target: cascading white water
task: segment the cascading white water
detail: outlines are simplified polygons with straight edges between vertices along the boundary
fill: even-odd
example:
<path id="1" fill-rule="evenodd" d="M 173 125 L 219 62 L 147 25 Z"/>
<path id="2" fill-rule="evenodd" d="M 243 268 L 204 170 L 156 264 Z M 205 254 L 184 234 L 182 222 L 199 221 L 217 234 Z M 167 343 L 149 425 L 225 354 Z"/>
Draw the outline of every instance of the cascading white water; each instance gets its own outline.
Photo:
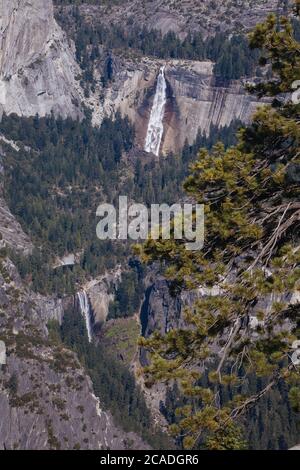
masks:
<path id="1" fill-rule="evenodd" d="M 90 305 L 88 297 L 86 293 L 86 291 L 81 291 L 77 293 L 77 294 L 79 301 L 80 309 L 83 316 L 85 320 L 86 328 L 89 342 L 93 341 L 92 340 L 92 329 L 91 316 Z"/>
<path id="2" fill-rule="evenodd" d="M 147 152 L 151 152 L 157 156 L 159 155 L 159 152 L 164 129 L 163 126 L 163 120 L 166 101 L 166 82 L 164 72 L 164 67 L 162 67 L 158 76 L 157 83 L 156 91 L 152 108 L 149 121 L 148 126 L 144 149 Z"/>

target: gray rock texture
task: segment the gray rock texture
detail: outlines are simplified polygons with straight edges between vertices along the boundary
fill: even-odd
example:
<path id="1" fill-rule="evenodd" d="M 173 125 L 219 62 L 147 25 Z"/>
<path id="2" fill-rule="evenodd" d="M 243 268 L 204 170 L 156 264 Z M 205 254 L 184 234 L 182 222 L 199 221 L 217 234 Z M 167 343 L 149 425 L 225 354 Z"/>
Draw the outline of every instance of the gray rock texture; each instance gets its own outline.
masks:
<path id="1" fill-rule="evenodd" d="M 8 114 L 13 113 L 25 116 L 35 115 L 37 113 L 41 116 L 48 114 L 52 111 L 64 117 L 71 116 L 76 117 L 82 115 L 79 106 L 81 102 L 80 87 L 75 77 L 80 73 L 80 69 L 74 58 L 74 51 L 65 35 L 54 19 L 52 0 L 0 0 L 0 108 Z"/>
<path id="2" fill-rule="evenodd" d="M 0 134 L 0 248 L 8 247 L 18 252 L 21 252 L 26 255 L 32 251 L 33 246 L 27 234 L 25 234 L 21 226 L 10 211 L 4 198 L 3 183 L 4 173 L 1 161 L 5 158 L 5 150 L 2 145 L 11 145 L 14 149 L 18 151 L 18 146 L 14 142 L 8 141 L 5 137 Z"/>
<path id="3" fill-rule="evenodd" d="M 130 433 L 126 435 L 114 426 L 111 415 L 101 409 L 99 401 L 93 393 L 91 382 L 87 377 L 74 356 L 66 350 L 60 351 L 65 361 L 64 366 L 55 363 L 55 353 L 50 348 L 38 346 L 36 350 L 36 357 L 26 358 L 11 354 L 8 359 L 5 371 L 1 376 L 0 397 L 1 418 L 0 423 L 0 449 L 108 449 L 126 449 L 126 441 L 136 437 Z M 17 383 L 17 391 L 12 385 L 12 377 L 16 377 Z"/>

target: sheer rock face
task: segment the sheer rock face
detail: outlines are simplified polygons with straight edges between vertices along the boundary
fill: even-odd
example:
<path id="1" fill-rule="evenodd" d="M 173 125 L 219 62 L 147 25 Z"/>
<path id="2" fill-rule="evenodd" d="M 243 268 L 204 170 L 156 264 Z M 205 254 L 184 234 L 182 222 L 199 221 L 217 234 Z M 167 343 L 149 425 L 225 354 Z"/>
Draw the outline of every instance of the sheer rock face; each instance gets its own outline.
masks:
<path id="1" fill-rule="evenodd" d="M 164 132 L 162 142 L 161 153 L 166 154 L 170 151 L 177 152 L 183 147 L 186 139 L 191 145 L 195 140 L 199 131 L 209 134 L 209 130 L 212 125 L 220 127 L 228 126 L 232 121 L 237 120 L 248 123 L 259 104 L 263 104 L 264 100 L 259 101 L 256 97 L 248 94 L 245 89 L 245 83 L 241 80 L 218 83 L 213 71 L 215 65 L 209 61 L 163 60 L 144 58 L 138 64 L 127 61 L 119 62 L 113 81 L 104 89 L 103 110 L 102 115 L 113 116 L 116 111 L 120 111 L 123 116 L 127 116 L 135 124 L 136 132 L 136 145 L 140 148 L 144 147 L 148 124 L 156 88 L 157 77 L 161 67 L 165 65 L 165 76 L 167 84 L 167 99 L 164 116 Z M 100 123 L 99 115 L 95 110 L 94 115 L 94 124 Z M 119 58 L 113 58 L 117 62 Z"/>
<path id="2" fill-rule="evenodd" d="M 81 101 L 81 93 L 79 85 L 75 78 L 81 72 L 75 60 L 74 53 L 65 35 L 54 19 L 52 0 L 0 0 L 0 109 L 8 114 L 13 113 L 25 116 L 33 115 L 37 113 L 41 116 L 48 114 L 52 111 L 56 114 L 65 117 L 69 116 L 76 117 L 82 115 L 78 106 Z"/>
<path id="3" fill-rule="evenodd" d="M 114 300 L 114 296 L 113 291 L 114 287 L 120 282 L 122 272 L 120 266 L 118 266 L 113 270 L 108 272 L 98 277 L 87 283 L 84 287 L 88 296 L 90 302 L 91 308 L 91 312 L 93 316 L 92 320 L 96 331 L 97 331 L 106 320 L 108 315 L 110 302 Z"/>
<path id="4" fill-rule="evenodd" d="M 151 335 L 152 333 L 157 331 L 164 335 L 166 333 L 171 329 L 179 326 L 183 326 L 182 313 L 184 302 L 183 296 L 172 296 L 170 292 L 168 282 L 163 277 L 159 277 L 153 284 L 151 282 L 146 293 L 142 310 L 142 333 L 147 337 Z"/>
<path id="5" fill-rule="evenodd" d="M 111 415 L 101 409 L 98 401 L 93 393 L 90 380 L 84 375 L 84 371 L 77 365 L 75 361 L 73 366 L 63 372 L 57 372 L 46 363 L 53 358 L 51 351 L 44 349 L 39 360 L 28 360 L 11 355 L 8 359 L 5 371 L 1 378 L 4 384 L 0 389 L 0 404 L 1 410 L 0 433 L 0 449 L 47 449 L 51 448 L 72 449 L 104 449 L 109 447 L 113 449 L 124 449 L 123 440 L 125 436 L 113 424 Z M 5 386 L 14 374 L 18 379 L 18 390 L 14 392 Z"/>

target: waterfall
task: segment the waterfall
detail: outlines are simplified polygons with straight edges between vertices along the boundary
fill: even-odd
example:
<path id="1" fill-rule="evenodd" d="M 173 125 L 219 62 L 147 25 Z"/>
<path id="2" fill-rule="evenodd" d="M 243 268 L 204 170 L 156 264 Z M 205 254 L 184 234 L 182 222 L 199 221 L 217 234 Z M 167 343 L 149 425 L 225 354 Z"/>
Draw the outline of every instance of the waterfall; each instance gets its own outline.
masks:
<path id="1" fill-rule="evenodd" d="M 88 297 L 85 290 L 84 292 L 84 290 L 77 293 L 78 298 L 81 312 L 85 320 L 89 343 L 90 342 L 92 341 L 92 329 L 91 316 L 90 305 Z"/>
<path id="2" fill-rule="evenodd" d="M 147 152 L 151 152 L 157 156 L 159 155 L 159 152 L 164 129 L 163 126 L 163 120 L 166 101 L 166 82 L 164 74 L 164 67 L 162 67 L 158 75 L 156 91 L 152 108 L 148 125 L 147 133 L 146 137 L 144 150 Z"/>

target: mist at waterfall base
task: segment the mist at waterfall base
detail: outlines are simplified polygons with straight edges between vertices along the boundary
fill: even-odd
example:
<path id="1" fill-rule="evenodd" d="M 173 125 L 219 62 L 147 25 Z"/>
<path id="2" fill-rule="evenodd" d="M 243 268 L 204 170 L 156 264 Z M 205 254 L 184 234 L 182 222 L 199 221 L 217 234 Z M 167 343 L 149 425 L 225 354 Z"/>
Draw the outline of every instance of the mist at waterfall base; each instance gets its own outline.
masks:
<path id="1" fill-rule="evenodd" d="M 85 291 L 81 291 L 77 293 L 77 297 L 78 297 L 81 314 L 82 314 L 85 320 L 86 328 L 87 333 L 89 342 L 91 343 L 93 334 L 92 331 L 92 323 L 91 318 L 90 303 L 87 295 Z"/>
<path id="2" fill-rule="evenodd" d="M 148 126 L 144 149 L 147 153 L 152 153 L 157 156 L 159 155 L 159 152 L 164 129 L 163 126 L 163 120 L 165 108 L 166 100 L 166 91 L 167 87 L 164 72 L 164 66 L 160 70 L 157 81 L 156 91 L 151 112 L 149 121 Z"/>

